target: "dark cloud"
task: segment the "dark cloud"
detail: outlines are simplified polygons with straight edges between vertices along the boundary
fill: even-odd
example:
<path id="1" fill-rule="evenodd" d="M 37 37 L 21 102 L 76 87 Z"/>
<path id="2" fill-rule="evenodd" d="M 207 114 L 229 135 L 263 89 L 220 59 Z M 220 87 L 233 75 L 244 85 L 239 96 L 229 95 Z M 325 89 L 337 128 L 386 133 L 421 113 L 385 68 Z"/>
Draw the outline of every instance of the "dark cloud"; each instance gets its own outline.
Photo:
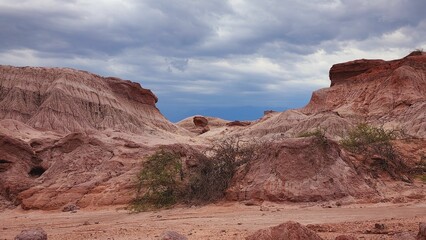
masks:
<path id="1" fill-rule="evenodd" d="M 299 1 L 295 0 L 224 0 L 202 1 L 179 0 L 173 1 L 151 0 L 104 1 L 100 2 L 90 1 L 41 0 L 36 2 L 28 0 L 2 0 L 0 4 L 0 64 L 23 65 L 59 66 L 79 68 L 104 75 L 112 75 L 141 82 L 143 86 L 151 88 L 160 98 L 160 106 L 168 109 L 166 115 L 175 109 L 177 104 L 196 110 L 203 106 L 219 106 L 299 107 L 307 102 L 312 90 L 328 85 L 328 69 L 333 63 L 360 58 L 383 58 L 387 59 L 401 57 L 416 48 L 426 48 L 426 18 L 423 12 L 426 7 L 426 0 L 410 0 L 377 1 L 325 0 Z"/>

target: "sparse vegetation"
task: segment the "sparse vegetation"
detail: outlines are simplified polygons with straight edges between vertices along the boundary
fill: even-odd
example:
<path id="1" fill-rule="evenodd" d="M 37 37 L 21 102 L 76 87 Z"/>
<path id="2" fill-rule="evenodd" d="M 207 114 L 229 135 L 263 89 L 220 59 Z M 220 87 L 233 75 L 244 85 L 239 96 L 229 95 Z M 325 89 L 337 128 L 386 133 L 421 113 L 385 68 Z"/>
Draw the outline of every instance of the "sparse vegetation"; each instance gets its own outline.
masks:
<path id="1" fill-rule="evenodd" d="M 205 152 L 195 154 L 197 166 L 190 169 L 183 169 L 180 157 L 172 152 L 161 150 L 151 155 L 143 165 L 137 179 L 137 196 L 131 204 L 130 209 L 136 212 L 145 211 L 158 208 L 168 207 L 178 202 L 192 204 L 200 204 L 212 202 L 222 199 L 233 178 L 239 167 L 245 165 L 245 170 L 248 170 L 251 161 L 258 156 L 259 144 L 243 142 L 238 138 L 228 138 L 216 144 Z"/>
<path id="2" fill-rule="evenodd" d="M 395 139 L 400 135 L 400 131 L 392 130 L 386 130 L 382 127 L 374 127 L 365 123 L 363 123 L 358 125 L 353 129 L 348 132 L 347 136 L 343 138 L 341 142 L 342 146 L 349 150 L 357 152 L 361 152 L 366 150 L 373 145 L 390 145 L 390 141 Z"/>
<path id="3" fill-rule="evenodd" d="M 298 135 L 298 137 L 314 137 L 316 142 L 320 145 L 324 147 L 328 146 L 328 140 L 326 136 L 326 130 L 322 128 L 316 128 L 315 130 L 303 132 Z"/>
<path id="4" fill-rule="evenodd" d="M 387 130 L 382 127 L 376 127 L 363 123 L 358 125 L 348 132 L 347 136 L 342 139 L 340 143 L 345 149 L 358 154 L 364 156 L 364 162 L 368 164 L 376 174 L 379 169 L 388 172 L 393 179 L 399 178 L 406 180 L 402 174 L 408 171 L 407 166 L 403 163 L 400 157 L 393 147 L 391 141 L 397 139 L 402 135 L 400 130 Z"/>

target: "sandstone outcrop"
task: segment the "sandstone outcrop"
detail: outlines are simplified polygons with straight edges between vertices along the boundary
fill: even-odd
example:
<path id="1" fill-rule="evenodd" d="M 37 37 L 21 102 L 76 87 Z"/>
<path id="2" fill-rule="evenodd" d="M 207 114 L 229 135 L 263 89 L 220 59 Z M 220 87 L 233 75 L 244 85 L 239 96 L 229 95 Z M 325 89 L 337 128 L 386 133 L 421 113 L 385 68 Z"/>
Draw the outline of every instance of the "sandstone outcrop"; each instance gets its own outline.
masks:
<path id="1" fill-rule="evenodd" d="M 334 65 L 330 71 L 331 87 L 314 92 L 308 105 L 300 111 L 310 116 L 325 112 L 332 112 L 343 118 L 353 121 L 361 121 L 370 122 L 374 124 L 381 124 L 387 127 L 395 127 L 403 129 L 409 134 L 419 137 L 426 137 L 426 54 L 408 56 L 402 59 L 390 61 L 368 60 L 363 60 Z"/>
<path id="2" fill-rule="evenodd" d="M 83 71 L 65 68 L 20 67 L 0 66 L 0 182 L 0 208 L 15 206 L 21 204 L 24 209 L 59 209 L 71 203 L 79 207 L 127 203 L 131 200 L 134 172 L 146 155 L 154 151 L 157 145 L 177 143 L 184 136 L 189 136 L 188 132 L 165 119 L 155 105 L 158 99 L 151 91 L 143 88 L 137 83 L 110 77 L 106 78 Z"/>
<path id="3" fill-rule="evenodd" d="M 34 179 L 43 169 L 43 163 L 41 159 L 37 157 L 30 145 L 23 141 L 18 139 L 0 134 L 0 183 L 0 193 L 6 200 L 15 205 L 20 204 L 17 201 L 17 195 L 21 192 L 35 185 Z"/>
<path id="4" fill-rule="evenodd" d="M 230 200 L 246 200 L 250 199 L 274 201 L 307 202 L 324 201 L 338 199 L 346 197 L 369 198 L 376 196 L 376 190 L 367 183 L 367 178 L 358 173 L 348 155 L 343 152 L 336 143 L 331 141 L 323 142 L 319 142 L 313 137 L 311 138 L 289 139 L 276 143 L 271 143 L 263 147 L 260 154 L 262 157 L 242 167 L 235 177 L 233 183 L 227 191 L 227 198 Z"/>
<path id="5" fill-rule="evenodd" d="M 335 64 L 330 70 L 331 86 L 314 92 L 309 103 L 301 109 L 290 110 L 264 117 L 247 128 L 243 134 L 259 137 L 296 137 L 301 133 L 318 128 L 327 129 L 327 135 L 338 140 L 348 129 L 361 122 L 367 122 L 373 125 L 382 126 L 386 128 L 402 129 L 409 135 L 422 138 L 426 137 L 426 53 L 421 53 L 408 56 L 402 59 L 389 61 L 377 60 L 357 60 L 345 63 Z"/>
<path id="6" fill-rule="evenodd" d="M 163 117 L 155 105 L 158 99 L 150 90 L 142 88 L 139 84 L 111 77 L 107 78 L 86 72 L 67 68 L 48 68 L 0 66 L 0 119 L 12 119 L 17 120 L 39 130 L 52 130 L 63 133 L 78 132 L 93 130 L 102 130 L 110 128 L 127 132 L 140 133 L 159 129 L 176 132 L 177 128 Z"/>

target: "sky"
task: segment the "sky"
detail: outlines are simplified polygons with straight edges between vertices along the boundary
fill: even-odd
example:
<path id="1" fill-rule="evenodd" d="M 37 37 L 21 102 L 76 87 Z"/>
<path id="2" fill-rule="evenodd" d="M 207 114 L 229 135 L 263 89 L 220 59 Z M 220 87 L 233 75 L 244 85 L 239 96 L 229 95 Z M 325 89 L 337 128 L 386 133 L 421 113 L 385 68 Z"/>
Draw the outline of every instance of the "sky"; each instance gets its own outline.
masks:
<path id="1" fill-rule="evenodd" d="M 313 91 L 330 85 L 327 73 L 333 64 L 362 58 L 391 60 L 403 57 L 417 49 L 426 49 L 426 0 L 420 0 L 190 0 L 105 0 L 101 1 L 77 0 L 0 0 L 0 64 L 19 66 L 68 67 L 89 71 L 104 76 L 113 76 L 138 82 L 145 88 L 151 89 L 159 98 L 157 106 L 168 119 L 174 122 L 193 115 L 215 116 L 230 120 L 251 120 L 261 117 L 264 110 L 282 110 L 302 107 L 307 104 Z"/>

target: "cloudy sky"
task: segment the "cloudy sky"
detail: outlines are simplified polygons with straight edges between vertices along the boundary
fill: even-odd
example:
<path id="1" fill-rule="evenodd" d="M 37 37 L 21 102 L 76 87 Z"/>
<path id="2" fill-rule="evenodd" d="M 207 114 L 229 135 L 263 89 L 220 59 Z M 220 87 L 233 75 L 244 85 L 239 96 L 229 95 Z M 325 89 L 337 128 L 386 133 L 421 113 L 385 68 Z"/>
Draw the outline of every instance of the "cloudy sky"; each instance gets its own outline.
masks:
<path id="1" fill-rule="evenodd" d="M 211 0 L 105 0 L 101 1 L 79 0 L 0 0 L 0 65 L 70 67 L 85 70 L 105 76 L 114 76 L 138 82 L 144 87 L 152 89 L 159 98 L 158 106 L 164 115 L 173 121 L 197 114 L 218 116 L 230 120 L 256 119 L 267 109 L 280 110 L 304 106 L 309 100 L 312 90 L 329 86 L 328 71 L 332 64 L 362 58 L 374 58 L 391 59 L 403 57 L 413 50 L 422 48 L 426 50 L 426 0 L 420 0 Z"/>

